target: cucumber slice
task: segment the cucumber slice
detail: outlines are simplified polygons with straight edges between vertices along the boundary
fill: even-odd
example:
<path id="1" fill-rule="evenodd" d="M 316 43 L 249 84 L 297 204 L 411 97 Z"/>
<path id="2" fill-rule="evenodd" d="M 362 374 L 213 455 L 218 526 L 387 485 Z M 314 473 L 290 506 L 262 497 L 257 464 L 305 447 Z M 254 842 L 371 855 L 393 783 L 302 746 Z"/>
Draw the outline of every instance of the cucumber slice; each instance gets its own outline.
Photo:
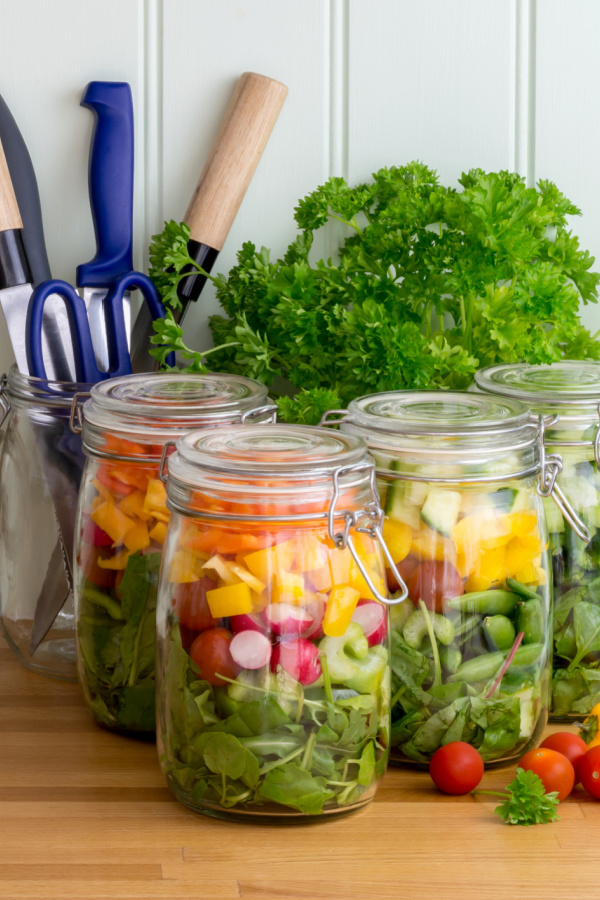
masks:
<path id="1" fill-rule="evenodd" d="M 549 534 L 557 534 L 564 533 L 565 529 L 565 522 L 562 514 L 551 497 L 543 498 L 543 505 Z"/>
<path id="2" fill-rule="evenodd" d="M 531 491 L 528 489 L 522 489 L 517 491 L 512 504 L 510 511 L 514 513 L 531 511 Z M 553 501 L 551 502 L 555 505 Z"/>
<path id="3" fill-rule="evenodd" d="M 414 529 L 418 529 L 420 524 L 420 508 L 424 502 L 429 492 L 429 487 L 426 483 L 405 481 L 399 479 L 387 482 L 387 490 L 385 498 L 384 511 L 391 519 L 405 523 Z M 400 463 L 396 460 L 392 460 L 389 471 L 396 471 L 400 470 Z"/>
<path id="4" fill-rule="evenodd" d="M 598 505 L 600 501 L 600 495 L 594 484 L 581 476 L 575 476 L 569 478 L 559 477 L 560 485 L 568 500 L 577 513 Z"/>
<path id="5" fill-rule="evenodd" d="M 457 492 L 438 489 L 431 489 L 421 510 L 421 517 L 428 526 L 447 537 L 451 536 L 453 528 L 457 521 L 463 496 Z"/>

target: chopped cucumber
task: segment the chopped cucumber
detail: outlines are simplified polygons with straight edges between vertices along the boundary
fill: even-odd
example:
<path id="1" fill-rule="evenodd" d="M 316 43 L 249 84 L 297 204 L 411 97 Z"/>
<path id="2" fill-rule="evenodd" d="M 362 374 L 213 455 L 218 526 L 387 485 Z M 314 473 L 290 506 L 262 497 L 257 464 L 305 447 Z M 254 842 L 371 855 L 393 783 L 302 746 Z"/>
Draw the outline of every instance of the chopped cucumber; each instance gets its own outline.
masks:
<path id="1" fill-rule="evenodd" d="M 543 505 L 549 534 L 557 534 L 564 533 L 565 529 L 565 525 L 563 516 L 561 512 L 558 508 L 551 496 L 547 498 L 543 498 Z"/>
<path id="2" fill-rule="evenodd" d="M 462 501 L 461 493 L 438 489 L 431 489 L 421 510 L 421 517 L 428 526 L 447 537 L 451 536 L 453 528 L 457 521 Z"/>
<path id="3" fill-rule="evenodd" d="M 600 503 L 600 495 L 593 483 L 581 476 L 574 476 L 569 478 L 560 477 L 560 485 L 568 500 L 577 513 L 596 506 Z"/>
<path id="4" fill-rule="evenodd" d="M 430 488 L 426 483 L 406 481 L 398 479 L 387 482 L 387 488 L 384 509 L 385 513 L 392 519 L 405 523 L 414 529 L 418 529 L 420 522 L 419 510 L 426 498 Z M 389 469 L 397 472 L 400 468 L 400 463 L 396 460 L 392 460 Z"/>
<path id="5" fill-rule="evenodd" d="M 514 513 L 531 511 L 531 490 L 524 488 L 516 492 L 510 512 Z"/>

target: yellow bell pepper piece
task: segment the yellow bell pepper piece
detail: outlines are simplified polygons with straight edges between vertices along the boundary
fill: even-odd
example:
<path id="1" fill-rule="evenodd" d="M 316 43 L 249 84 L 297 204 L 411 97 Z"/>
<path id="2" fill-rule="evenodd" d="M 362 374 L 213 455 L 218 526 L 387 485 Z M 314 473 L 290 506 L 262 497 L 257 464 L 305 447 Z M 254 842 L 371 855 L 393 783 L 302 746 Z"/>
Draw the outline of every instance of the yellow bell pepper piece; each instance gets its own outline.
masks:
<path id="1" fill-rule="evenodd" d="M 235 575 L 231 569 L 228 561 L 218 554 L 214 554 L 203 564 L 203 568 L 208 571 L 209 576 L 213 573 L 217 575 L 218 579 L 227 585 L 237 583 L 241 580 Z"/>
<path id="2" fill-rule="evenodd" d="M 307 534 L 300 537 L 295 543 L 294 562 L 294 570 L 304 573 L 316 569 L 322 568 L 327 563 L 328 547 L 314 534 Z"/>
<path id="3" fill-rule="evenodd" d="M 491 550 L 508 543 L 512 536 L 511 521 L 511 516 L 507 514 L 498 515 L 489 512 L 464 517 L 452 528 L 452 536 L 456 546 L 456 550 L 468 557 L 469 553 L 478 553 L 484 550 Z"/>
<path id="4" fill-rule="evenodd" d="M 489 579 L 490 582 L 503 581 L 506 577 L 507 573 L 505 559 L 505 548 L 501 545 L 500 547 L 489 549 L 482 553 L 473 564 L 469 574 Z"/>
<path id="5" fill-rule="evenodd" d="M 166 503 L 167 497 L 165 486 L 158 478 L 149 480 L 145 498 L 144 507 L 147 512 L 161 511 L 164 514 L 168 514 Z"/>
<path id="6" fill-rule="evenodd" d="M 166 538 L 167 528 L 165 524 L 161 522 L 157 522 L 154 526 L 149 533 L 151 540 L 158 542 L 156 543 L 164 544 Z"/>
<path id="7" fill-rule="evenodd" d="M 303 575 L 292 573 L 284 573 L 274 576 L 271 592 L 271 602 L 278 603 L 302 604 L 306 593 L 304 579 Z"/>
<path id="8" fill-rule="evenodd" d="M 266 585 L 258 579 L 243 565 L 238 564 L 234 562 L 228 561 L 227 564 L 232 574 L 242 581 L 246 583 L 254 593 L 260 595 L 266 590 Z"/>
<path id="9" fill-rule="evenodd" d="M 113 501 L 112 495 L 109 489 L 104 485 L 95 477 L 91 482 L 98 493 L 105 501 Z"/>
<path id="10" fill-rule="evenodd" d="M 137 552 L 147 548 L 150 544 L 151 540 L 148 532 L 148 528 L 145 522 L 139 522 L 126 532 L 124 539 L 125 546 L 132 552 Z"/>
<path id="11" fill-rule="evenodd" d="M 505 565 L 508 576 L 515 576 L 517 572 L 522 570 L 531 565 L 539 549 L 539 547 L 532 550 L 522 544 L 522 538 L 514 538 L 505 546 Z"/>
<path id="12" fill-rule="evenodd" d="M 541 585 L 545 585 L 547 582 L 547 575 L 544 569 L 534 561 L 529 563 L 522 569 L 518 571 L 514 574 L 514 578 L 524 584 L 528 584 L 536 586 Z"/>
<path id="13" fill-rule="evenodd" d="M 239 583 L 226 586 L 209 591 L 207 591 L 206 595 L 211 614 L 215 618 L 220 618 L 251 613 L 253 608 L 251 591 L 247 584 L 240 582 Z"/>
<path id="14" fill-rule="evenodd" d="M 456 548 L 454 542 L 450 539 L 444 537 L 440 534 L 427 526 L 423 525 L 419 530 L 412 533 L 412 543 L 409 551 L 423 560 L 434 560 L 441 561 L 445 560 L 454 564 L 456 557 Z"/>
<path id="15" fill-rule="evenodd" d="M 188 583 L 198 581 L 203 575 L 202 562 L 194 551 L 187 549 L 178 549 L 174 554 L 171 563 L 169 573 L 169 580 L 173 583 Z"/>
<path id="16" fill-rule="evenodd" d="M 509 516 L 512 536 L 522 537 L 530 534 L 533 530 L 537 528 L 537 515 L 533 512 L 518 512 L 509 514 Z"/>
<path id="17" fill-rule="evenodd" d="M 135 527 L 135 521 L 127 516 L 119 510 L 112 499 L 106 501 L 91 513 L 91 519 L 112 539 L 115 544 L 119 544 L 123 543 L 125 536 L 129 530 Z"/>
<path id="18" fill-rule="evenodd" d="M 276 573 L 290 572 L 294 563 L 295 545 L 293 541 L 286 541 L 271 547 L 249 553 L 244 556 L 244 564 L 260 581 L 269 585 Z"/>
<path id="19" fill-rule="evenodd" d="M 146 522 L 152 515 L 144 509 L 146 494 L 140 490 L 135 490 L 120 501 L 118 504 L 119 509 L 126 515 L 132 517 L 136 517 Z"/>
<path id="20" fill-rule="evenodd" d="M 118 570 L 123 570 L 126 568 L 128 560 L 131 555 L 130 550 L 122 550 L 114 556 L 104 560 L 98 557 L 97 562 L 98 566 L 102 569 Z"/>
<path id="21" fill-rule="evenodd" d="M 359 600 L 360 592 L 349 585 L 341 585 L 333 588 L 328 599 L 322 626 L 325 635 L 336 637 L 344 635 Z"/>
<path id="22" fill-rule="evenodd" d="M 367 558 L 362 561 L 373 584 L 379 594 L 386 596 L 387 593 L 385 584 L 379 570 L 379 556 L 375 553 L 371 553 Z M 348 584 L 359 592 L 359 596 L 363 599 L 376 600 L 375 595 L 369 587 L 357 564 L 352 559 L 352 564 Z"/>
<path id="23" fill-rule="evenodd" d="M 355 564 L 350 551 L 348 548 L 342 550 L 336 547 L 332 547 L 329 551 L 327 562 L 322 568 L 310 571 L 306 574 L 308 579 L 317 592 L 328 592 L 333 586 L 348 583 L 350 579 L 352 568 Z"/>
<path id="24" fill-rule="evenodd" d="M 410 526 L 406 524 L 392 519 L 386 518 L 384 521 L 382 533 L 393 560 L 396 563 L 400 562 L 406 558 L 410 552 L 412 541 L 412 530 Z"/>
<path id="25" fill-rule="evenodd" d="M 493 583 L 491 579 L 484 575 L 473 573 L 471 573 L 468 577 L 465 583 L 465 593 L 473 593 L 482 592 L 490 589 Z"/>

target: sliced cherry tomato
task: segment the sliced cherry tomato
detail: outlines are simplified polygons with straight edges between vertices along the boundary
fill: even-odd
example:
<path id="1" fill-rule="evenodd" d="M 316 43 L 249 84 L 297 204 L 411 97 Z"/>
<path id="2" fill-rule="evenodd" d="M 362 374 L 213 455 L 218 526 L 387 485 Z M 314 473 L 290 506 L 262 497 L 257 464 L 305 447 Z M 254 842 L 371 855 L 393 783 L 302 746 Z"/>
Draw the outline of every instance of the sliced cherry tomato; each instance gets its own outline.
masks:
<path id="1" fill-rule="evenodd" d="M 419 564 L 419 559 L 415 556 L 410 554 L 404 559 L 395 565 L 398 571 L 405 583 Z M 388 585 L 391 592 L 395 592 L 399 590 L 399 584 L 391 569 L 386 569 L 387 579 Z"/>
<path id="2" fill-rule="evenodd" d="M 443 613 L 443 602 L 464 594 L 464 583 L 456 568 L 450 563 L 444 560 L 426 560 L 416 567 L 406 581 L 407 586 L 411 600 L 417 605 L 419 600 L 423 600 L 428 609 Z"/>
<path id="3" fill-rule="evenodd" d="M 434 753 L 430 762 L 429 770 L 431 778 L 438 789 L 449 794 L 466 794 L 475 789 L 482 779 L 484 771 L 484 766 L 482 758 L 478 751 L 468 743 L 460 741 L 455 741 L 441 747 Z"/>
<path id="4" fill-rule="evenodd" d="M 589 751 L 583 739 L 576 734 L 569 732 L 557 732 L 550 735 L 541 743 L 540 748 L 551 749 L 561 753 L 569 759 L 573 766 L 575 771 L 576 785 L 579 781 L 578 766 L 578 761 Z"/>
<path id="5" fill-rule="evenodd" d="M 199 632 L 216 626 L 218 622 L 211 614 L 205 592 L 217 588 L 217 583 L 208 577 L 203 577 L 197 581 L 178 584 L 174 591 L 173 604 L 181 626 Z"/>
<path id="6" fill-rule="evenodd" d="M 94 547 L 88 544 L 82 543 L 78 560 L 79 565 L 85 577 L 96 586 L 102 588 L 114 588 L 117 576 L 117 571 L 112 569 L 107 569 L 101 568 L 98 564 L 98 559 L 104 560 L 114 556 L 114 551 L 112 548 L 100 547 Z"/>
<path id="7" fill-rule="evenodd" d="M 200 633 L 191 646 L 189 653 L 193 661 L 200 671 L 199 677 L 214 686 L 219 686 L 228 683 L 218 676 L 222 675 L 233 680 L 241 669 L 234 661 L 228 648 L 233 636 L 232 632 L 224 628 L 211 628 Z"/>
<path id="8" fill-rule="evenodd" d="M 104 547 L 111 546 L 113 542 L 112 538 L 90 518 L 86 518 L 82 528 L 82 540 L 86 543 L 98 547 Z"/>
<path id="9" fill-rule="evenodd" d="M 546 792 L 557 792 L 559 802 L 567 798 L 573 789 L 575 781 L 575 771 L 573 765 L 567 757 L 553 749 L 539 748 L 530 751 L 523 756 L 517 765 L 527 771 L 531 771 L 538 775 L 543 782 Z"/>
<path id="10" fill-rule="evenodd" d="M 596 746 L 587 751 L 578 761 L 577 768 L 577 774 L 582 785 L 589 794 L 596 799 L 600 799 L 600 746 Z"/>

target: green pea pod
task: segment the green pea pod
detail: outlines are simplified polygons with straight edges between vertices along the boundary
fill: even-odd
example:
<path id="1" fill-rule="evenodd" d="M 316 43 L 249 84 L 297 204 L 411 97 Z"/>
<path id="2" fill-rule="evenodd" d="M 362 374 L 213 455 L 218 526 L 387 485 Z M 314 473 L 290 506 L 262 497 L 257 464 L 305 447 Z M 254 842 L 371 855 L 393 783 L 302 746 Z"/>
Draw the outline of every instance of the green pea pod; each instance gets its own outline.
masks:
<path id="1" fill-rule="evenodd" d="M 451 646 L 442 646 L 439 647 L 439 655 L 441 663 L 446 670 L 452 674 L 456 672 L 460 666 L 462 661 L 462 656 L 461 652 L 457 647 Z"/>
<path id="2" fill-rule="evenodd" d="M 94 588 L 86 587 L 82 593 L 82 599 L 86 602 L 104 608 L 113 619 L 123 621 L 125 620 L 125 616 L 119 603 L 114 600 L 109 596 Z"/>
<path id="3" fill-rule="evenodd" d="M 489 590 L 487 591 L 468 593 L 450 600 L 446 603 L 450 608 L 461 612 L 492 616 L 500 614 L 509 615 L 514 609 L 520 598 L 518 594 L 511 591 L 499 590 Z"/>
<path id="4" fill-rule="evenodd" d="M 545 631 L 544 613 L 541 598 L 537 597 L 523 602 L 518 603 L 516 613 L 516 625 L 517 631 L 524 631 L 523 644 L 539 643 L 543 640 Z"/>
<path id="5" fill-rule="evenodd" d="M 483 621 L 482 626 L 486 641 L 491 650 L 508 650 L 513 646 L 516 635 L 515 627 L 512 621 L 506 616 L 498 614 L 493 616 L 487 616 Z"/>
<path id="6" fill-rule="evenodd" d="M 535 590 L 520 582 L 513 578 L 509 577 L 506 580 L 506 586 L 512 591 L 527 599 L 539 599 L 539 596 Z"/>
<path id="7" fill-rule="evenodd" d="M 448 678 L 450 682 L 463 681 L 472 683 L 490 679 L 497 673 L 507 656 L 505 651 L 496 651 L 475 657 L 463 663 L 456 672 Z M 543 650 L 543 643 L 532 643 L 518 648 L 515 654 L 511 665 L 518 666 L 526 666 L 531 665 L 537 661 Z"/>
<path id="8" fill-rule="evenodd" d="M 544 649 L 544 643 L 537 643 L 522 644 L 517 650 L 514 656 L 512 663 L 513 666 L 526 666 L 531 665 L 537 662 Z"/>

